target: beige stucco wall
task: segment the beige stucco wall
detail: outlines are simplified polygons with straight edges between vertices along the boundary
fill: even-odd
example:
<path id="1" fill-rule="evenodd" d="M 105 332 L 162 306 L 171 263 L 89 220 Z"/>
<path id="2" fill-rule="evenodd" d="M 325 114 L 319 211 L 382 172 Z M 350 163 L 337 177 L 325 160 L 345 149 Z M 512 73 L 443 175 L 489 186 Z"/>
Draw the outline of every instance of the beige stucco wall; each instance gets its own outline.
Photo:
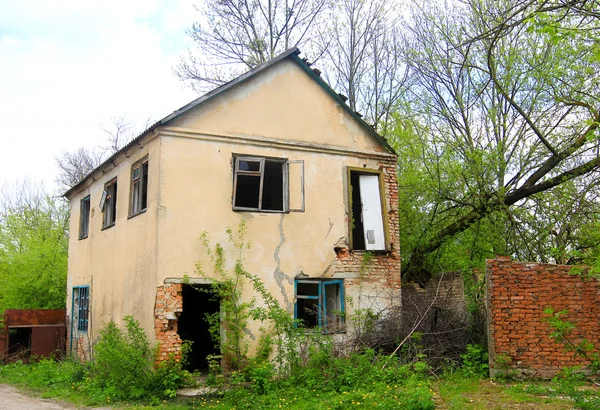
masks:
<path id="1" fill-rule="evenodd" d="M 250 80 L 234 87 L 225 93 L 172 120 L 168 126 L 192 129 L 205 134 L 267 137 L 287 141 L 301 141 L 309 143 L 333 145 L 361 150 L 383 152 L 384 148 L 341 106 L 321 87 L 295 63 L 289 60 L 284 60 L 261 72 Z"/>
<path id="2" fill-rule="evenodd" d="M 293 62 L 285 60 L 260 73 L 248 81 L 185 113 L 156 130 L 150 141 L 118 157 L 115 166 L 111 166 L 71 198 L 71 231 L 69 259 L 68 307 L 70 311 L 72 286 L 91 284 L 91 315 L 90 334 L 94 337 L 108 320 L 120 321 L 125 315 L 135 315 L 154 341 L 154 308 L 156 288 L 170 278 L 195 277 L 195 264 L 200 261 L 209 273 L 210 263 L 199 237 L 205 230 L 213 245 L 218 242 L 225 246 L 228 264 L 231 268 L 236 254 L 227 240 L 226 227 L 236 229 L 242 219 L 246 220 L 247 236 L 253 245 L 244 254 L 244 265 L 249 272 L 260 275 L 269 290 L 291 311 L 293 304 L 293 278 L 300 274 L 316 277 L 333 277 L 336 258 L 334 247 L 348 242 L 346 170 L 348 166 L 377 169 L 382 160 L 393 161 L 394 156 L 386 152 L 365 127 L 360 125 L 313 80 Z M 233 154 L 254 155 L 304 161 L 305 212 L 274 213 L 232 211 Z M 130 165 L 146 155 L 149 159 L 148 210 L 144 213 L 128 220 Z M 118 175 L 117 221 L 114 227 L 101 231 L 102 213 L 97 209 L 104 183 Z M 78 240 L 79 200 L 91 192 L 92 215 L 89 239 Z M 249 326 L 253 336 L 257 336 L 258 324 Z M 250 298 L 253 294 L 248 284 L 245 295 Z"/>
<path id="3" fill-rule="evenodd" d="M 115 165 L 110 165 L 102 172 L 97 173 L 95 182 L 90 181 L 85 187 L 70 198 L 70 228 L 67 297 L 67 315 L 72 316 L 72 287 L 90 285 L 90 311 L 88 336 L 93 340 L 98 336 L 98 332 L 108 321 L 113 320 L 119 323 L 126 315 L 134 315 L 146 328 L 152 329 L 154 298 L 146 296 L 155 294 L 156 266 L 157 197 L 158 192 L 159 160 L 159 139 L 153 139 L 140 146 L 136 146 L 119 157 Z M 129 219 L 130 174 L 132 165 L 147 156 L 149 160 L 148 191 L 148 205 L 146 211 Z M 117 208 L 115 225 L 103 230 L 102 225 L 103 214 L 99 208 L 99 204 L 105 183 L 117 176 Z M 91 202 L 89 237 L 79 240 L 80 200 L 90 194 Z"/>
<path id="4" fill-rule="evenodd" d="M 231 144 L 181 138 L 163 138 L 161 157 L 162 170 L 159 209 L 157 285 L 161 285 L 166 278 L 188 275 L 194 278 L 194 265 L 200 260 L 208 274 L 211 264 L 199 237 L 205 230 L 213 245 L 218 242 L 226 247 L 227 261 L 231 272 L 236 258 L 235 248 L 228 241 L 226 227 L 236 230 L 242 218 L 246 221 L 247 235 L 252 247 L 244 253 L 244 266 L 250 272 L 260 276 L 271 293 L 279 298 L 282 305 L 291 309 L 293 305 L 293 279 L 300 274 L 316 277 L 330 277 L 334 274 L 333 265 L 336 259 L 334 245 L 347 242 L 348 230 L 346 219 L 346 166 L 377 168 L 376 161 L 321 153 L 257 147 L 249 145 L 235 146 Z M 305 212 L 275 213 L 232 211 L 232 193 L 233 175 L 232 158 L 234 153 L 303 160 L 305 167 Z M 247 296 L 251 298 L 252 292 L 248 285 Z"/>

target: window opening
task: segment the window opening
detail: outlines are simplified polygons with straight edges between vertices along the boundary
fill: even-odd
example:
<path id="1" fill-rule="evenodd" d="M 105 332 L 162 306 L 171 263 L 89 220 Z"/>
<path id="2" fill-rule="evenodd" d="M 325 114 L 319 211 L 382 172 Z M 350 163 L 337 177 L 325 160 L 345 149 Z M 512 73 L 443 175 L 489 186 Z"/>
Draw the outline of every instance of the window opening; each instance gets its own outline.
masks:
<path id="1" fill-rule="evenodd" d="M 146 210 L 147 206 L 148 173 L 148 161 L 140 163 L 133 166 L 131 176 L 132 174 L 131 187 L 131 195 L 130 216 L 134 216 Z"/>
<path id="2" fill-rule="evenodd" d="M 248 210 L 274 212 L 304 211 L 304 190 L 303 161 L 287 161 L 283 159 L 274 159 L 255 157 L 234 157 L 234 177 L 233 200 L 233 210 Z M 293 174 L 293 183 L 291 187 L 289 178 L 290 170 Z M 293 207 L 290 206 L 290 197 L 294 198 Z"/>
<path id="3" fill-rule="evenodd" d="M 89 316 L 89 286 L 83 286 L 81 287 L 73 287 L 73 298 L 72 319 L 75 329 L 79 332 L 88 332 Z"/>
<path id="4" fill-rule="evenodd" d="M 384 225 L 382 195 L 381 190 L 379 174 L 350 171 L 349 179 L 350 181 L 350 196 L 351 206 L 350 210 L 351 224 L 352 248 L 355 250 L 385 250 L 386 246 Z"/>
<path id="5" fill-rule="evenodd" d="M 324 333 L 332 333 L 344 330 L 344 319 L 345 309 L 343 287 L 343 280 L 337 280 L 322 281 L 316 280 L 296 280 L 295 285 L 296 300 L 295 307 L 295 319 L 299 320 L 305 328 L 321 328 Z"/>
<path id="6" fill-rule="evenodd" d="M 100 208 L 103 212 L 103 228 L 107 228 L 113 226 L 116 221 L 116 214 L 117 192 L 117 180 L 115 179 L 106 184 L 103 193 L 100 204 Z"/>
<path id="7" fill-rule="evenodd" d="M 80 205 L 80 218 L 79 235 L 79 239 L 83 239 L 88 237 L 89 231 L 90 206 L 90 197 L 89 195 L 81 200 Z"/>

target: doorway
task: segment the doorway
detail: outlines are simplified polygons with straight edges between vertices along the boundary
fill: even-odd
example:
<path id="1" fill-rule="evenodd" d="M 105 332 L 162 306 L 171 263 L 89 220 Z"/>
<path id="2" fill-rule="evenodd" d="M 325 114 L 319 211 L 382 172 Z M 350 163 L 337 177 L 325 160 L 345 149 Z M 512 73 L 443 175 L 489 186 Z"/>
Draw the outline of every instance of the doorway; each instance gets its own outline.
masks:
<path id="1" fill-rule="evenodd" d="M 208 365 L 207 356 L 220 354 L 218 343 L 215 342 L 211 336 L 207 315 L 218 315 L 220 311 L 220 302 L 217 298 L 213 290 L 213 286 L 209 284 L 184 284 L 182 288 L 182 295 L 183 309 L 178 320 L 178 333 L 182 341 L 192 341 L 192 346 L 191 351 L 188 355 L 188 362 L 185 368 L 190 371 L 204 371 L 208 370 Z"/>

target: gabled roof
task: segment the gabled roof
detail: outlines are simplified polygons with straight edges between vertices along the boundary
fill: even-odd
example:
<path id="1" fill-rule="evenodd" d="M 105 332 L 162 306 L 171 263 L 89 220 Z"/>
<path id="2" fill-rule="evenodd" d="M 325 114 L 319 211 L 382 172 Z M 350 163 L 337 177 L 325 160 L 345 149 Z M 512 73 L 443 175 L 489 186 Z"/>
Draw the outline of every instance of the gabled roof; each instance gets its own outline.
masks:
<path id="1" fill-rule="evenodd" d="M 344 99 L 337 93 L 318 75 L 310 68 L 308 63 L 299 57 L 300 51 L 296 46 L 289 49 L 272 59 L 252 69 L 238 77 L 201 96 L 175 111 L 152 125 L 97 167 L 78 183 L 63 194 L 63 196 L 68 197 L 81 186 L 93 173 L 114 161 L 118 155 L 134 146 L 158 127 L 166 124 L 171 120 L 201 104 L 248 80 L 269 67 L 287 58 L 295 62 L 359 123 L 385 148 L 392 154 L 396 154 L 394 149 L 389 145 L 385 139 L 381 136 L 355 112 L 346 104 Z"/>

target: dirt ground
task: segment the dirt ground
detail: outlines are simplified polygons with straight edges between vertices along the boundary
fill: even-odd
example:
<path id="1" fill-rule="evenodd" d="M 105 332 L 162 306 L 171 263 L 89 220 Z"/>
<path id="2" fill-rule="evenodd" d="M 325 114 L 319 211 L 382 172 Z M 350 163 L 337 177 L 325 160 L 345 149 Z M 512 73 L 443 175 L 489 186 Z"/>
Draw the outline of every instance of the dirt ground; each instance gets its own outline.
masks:
<path id="1" fill-rule="evenodd" d="M 54 400 L 31 396 L 26 393 L 20 391 L 14 387 L 8 385 L 0 384 L 0 410 L 52 410 L 75 409 L 78 408 L 70 404 L 58 402 Z M 94 410 L 102 410 L 97 408 Z"/>

